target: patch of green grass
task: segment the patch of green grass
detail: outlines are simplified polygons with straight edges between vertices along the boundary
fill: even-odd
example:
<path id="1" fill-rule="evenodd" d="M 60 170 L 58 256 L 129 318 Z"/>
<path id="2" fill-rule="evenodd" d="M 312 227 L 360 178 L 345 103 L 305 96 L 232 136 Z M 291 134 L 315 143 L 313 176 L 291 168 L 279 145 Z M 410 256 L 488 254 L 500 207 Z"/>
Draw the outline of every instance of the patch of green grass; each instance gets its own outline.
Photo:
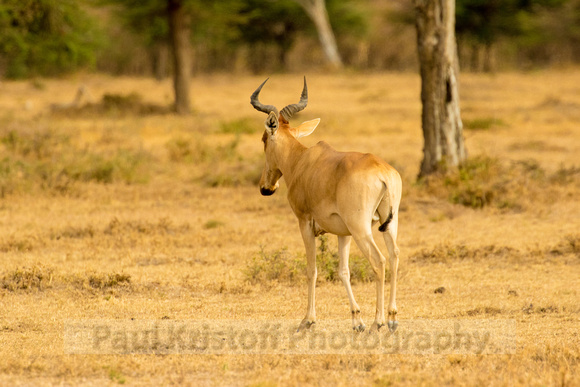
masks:
<path id="1" fill-rule="evenodd" d="M 169 160 L 173 162 L 194 163 L 210 163 L 214 165 L 221 164 L 234 161 L 237 162 L 244 160 L 237 150 L 240 142 L 240 136 L 239 135 L 224 144 L 213 145 L 200 138 L 195 138 L 180 136 L 174 138 L 168 141 L 165 145 Z"/>
<path id="2" fill-rule="evenodd" d="M 241 134 L 251 134 L 255 133 L 260 129 L 260 125 L 257 124 L 253 119 L 247 118 L 242 118 L 233 120 L 221 122 L 220 125 L 220 132 L 224 133 Z"/>
<path id="3" fill-rule="evenodd" d="M 173 162 L 200 163 L 209 161 L 212 155 L 212 151 L 208 144 L 199 139 L 195 139 L 182 136 L 178 136 L 168 141 L 165 146 L 168 153 L 169 160 Z"/>
<path id="4" fill-rule="evenodd" d="M 487 130 L 498 127 L 504 127 L 508 126 L 502 119 L 491 117 L 479 117 L 481 118 L 470 119 L 464 119 L 463 124 L 464 128 L 468 130 Z"/>
<path id="5" fill-rule="evenodd" d="M 27 128 L 9 128 L 0 135 L 0 143 L 5 147 L 7 151 L 17 156 L 26 157 L 39 160 L 44 159 L 58 155 L 66 148 L 70 147 L 70 137 L 64 135 L 58 134 L 51 130 L 47 130 L 37 129 L 31 130 Z"/>
<path id="6" fill-rule="evenodd" d="M 64 165 L 52 172 L 69 177 L 72 181 L 91 182 L 109 184 L 117 181 L 124 182 L 128 184 L 141 183 L 147 183 L 150 177 L 150 169 L 153 164 L 151 155 L 144 151 L 140 150 L 136 151 L 125 149 L 119 149 L 111 154 L 94 154 L 78 155 L 74 158 L 65 161 Z"/>
<path id="7" fill-rule="evenodd" d="M 124 384 L 126 383 L 126 379 L 122 372 L 114 368 L 110 368 L 108 371 L 108 376 L 111 381 L 118 384 Z"/>
<path id="8" fill-rule="evenodd" d="M 71 192 L 75 183 L 94 182 L 105 184 L 120 182 L 131 184 L 148 182 L 155 163 L 152 155 L 141 149 L 128 149 L 120 148 L 113 151 L 105 151 L 97 152 L 91 149 L 76 147 L 68 137 L 57 134 L 49 130 L 29 130 L 25 128 L 15 128 L 0 133 L 0 151 L 4 151 L 4 156 L 0 161 L 0 197 L 23 191 L 29 191 L 35 187 L 52 192 L 65 194 Z"/>
<path id="9" fill-rule="evenodd" d="M 211 219 L 213 220 L 208 220 L 203 226 L 204 229 L 211 229 L 218 228 L 224 225 L 224 223 L 218 220 L 217 220 Z"/>
<path id="10" fill-rule="evenodd" d="M 30 85 L 36 90 L 44 90 L 46 89 L 46 85 L 42 80 L 37 78 L 34 78 L 30 80 Z"/>

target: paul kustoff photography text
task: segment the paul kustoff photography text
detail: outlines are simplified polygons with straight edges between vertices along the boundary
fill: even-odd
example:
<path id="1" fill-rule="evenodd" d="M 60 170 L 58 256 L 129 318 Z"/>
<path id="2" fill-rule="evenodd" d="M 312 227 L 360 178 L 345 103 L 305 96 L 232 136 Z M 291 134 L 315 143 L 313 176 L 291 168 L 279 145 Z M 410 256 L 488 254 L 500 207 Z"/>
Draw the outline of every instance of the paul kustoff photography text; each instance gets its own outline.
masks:
<path id="1" fill-rule="evenodd" d="M 64 352 L 68 354 L 291 354 L 403 354 L 418 355 L 441 354 L 515 354 L 516 325 L 514 320 L 415 320 L 401 321 L 399 329 L 394 332 L 383 330 L 379 332 L 354 332 L 349 328 L 350 320 L 329 320 L 318 323 L 310 329 L 297 331 L 298 322 L 293 320 L 97 320 L 69 321 L 65 324 L 64 337 Z"/>

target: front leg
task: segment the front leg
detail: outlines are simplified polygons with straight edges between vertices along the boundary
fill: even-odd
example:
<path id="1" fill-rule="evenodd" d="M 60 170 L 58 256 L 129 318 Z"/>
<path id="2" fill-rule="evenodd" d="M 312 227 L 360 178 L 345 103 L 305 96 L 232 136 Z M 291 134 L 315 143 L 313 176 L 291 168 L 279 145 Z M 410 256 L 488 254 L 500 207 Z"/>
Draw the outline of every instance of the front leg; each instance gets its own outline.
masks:
<path id="1" fill-rule="evenodd" d="M 315 289 L 317 276 L 316 259 L 316 241 L 314 232 L 311 221 L 305 220 L 300 220 L 299 223 L 301 233 L 305 247 L 306 252 L 307 264 L 308 301 L 307 312 L 298 329 L 298 331 L 309 328 L 311 325 L 315 324 L 316 317 L 315 308 Z"/>

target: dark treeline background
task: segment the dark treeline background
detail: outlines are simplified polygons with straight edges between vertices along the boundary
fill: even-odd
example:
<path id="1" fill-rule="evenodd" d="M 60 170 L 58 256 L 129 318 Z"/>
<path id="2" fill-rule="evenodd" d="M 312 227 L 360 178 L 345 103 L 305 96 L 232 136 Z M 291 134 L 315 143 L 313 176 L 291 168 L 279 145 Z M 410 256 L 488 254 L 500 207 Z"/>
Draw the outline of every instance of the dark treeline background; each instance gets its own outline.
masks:
<path id="1" fill-rule="evenodd" d="M 56 76 L 83 69 L 88 69 L 115 74 L 167 76 L 172 72 L 167 15 L 167 0 L 1 0 L 0 5 L 0 76 L 4 78 L 23 78 L 35 76 Z M 328 67 L 314 24 L 297 0 L 183 0 L 189 24 L 193 73 L 222 72 L 247 73 L 324 69 Z M 574 64 L 580 62 L 580 0 L 457 0 L 456 27 L 461 70 L 478 71 L 492 71 Z M 417 69 L 416 38 L 412 0 L 326 0 L 326 7 L 342 61 L 346 67 L 358 70 L 413 70 Z"/>

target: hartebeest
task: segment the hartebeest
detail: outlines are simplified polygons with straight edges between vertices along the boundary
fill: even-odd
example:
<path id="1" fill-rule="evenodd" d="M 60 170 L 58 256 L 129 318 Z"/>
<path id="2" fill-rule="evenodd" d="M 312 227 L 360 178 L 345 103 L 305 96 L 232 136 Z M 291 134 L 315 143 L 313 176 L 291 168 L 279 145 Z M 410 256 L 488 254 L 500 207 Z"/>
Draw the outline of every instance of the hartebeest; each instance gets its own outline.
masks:
<path id="1" fill-rule="evenodd" d="M 307 121 L 294 128 L 288 124 L 292 115 L 304 109 L 308 101 L 306 78 L 304 78 L 304 86 L 299 103 L 286 106 L 279 113 L 275 106 L 259 103 L 259 94 L 267 79 L 251 94 L 251 103 L 255 109 L 268 114 L 262 139 L 266 158 L 260 181 L 260 191 L 262 195 L 272 195 L 279 186 L 279 179 L 284 176 L 288 189 L 288 199 L 291 207 L 298 220 L 306 251 L 307 261 L 308 303 L 307 312 L 298 329 L 308 328 L 315 323 L 315 287 L 317 274 L 316 263 L 316 237 L 324 233 L 331 233 L 338 236 L 339 276 L 346 289 L 352 313 L 353 330 L 363 331 L 365 327 L 351 288 L 348 262 L 351 236 L 368 259 L 375 273 L 377 298 L 375 320 L 371 328 L 377 330 L 385 325 L 384 304 L 385 259 L 374 241 L 371 226 L 380 221 L 379 229 L 383 234 L 390 256 L 390 296 L 388 308 L 388 327 L 392 332 L 397 328 L 396 285 L 399 251 L 397 244 L 398 213 L 402 189 L 401 177 L 394 168 L 374 155 L 355 152 L 339 152 L 323 141 L 308 149 L 296 139 L 312 134 L 321 119 Z"/>

